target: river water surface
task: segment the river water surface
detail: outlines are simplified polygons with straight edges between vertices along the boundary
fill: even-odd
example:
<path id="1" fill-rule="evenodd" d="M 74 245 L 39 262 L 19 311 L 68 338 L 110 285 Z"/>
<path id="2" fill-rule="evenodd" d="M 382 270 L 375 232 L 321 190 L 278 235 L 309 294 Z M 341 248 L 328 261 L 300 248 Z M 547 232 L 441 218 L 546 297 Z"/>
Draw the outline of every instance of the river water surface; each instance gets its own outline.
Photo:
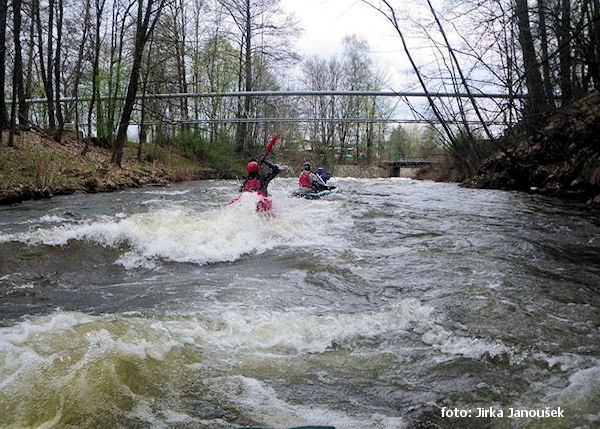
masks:
<path id="1" fill-rule="evenodd" d="M 212 428 L 258 425 L 268 427 L 327 425 L 343 428 L 449 427 L 600 427 L 600 214 L 598 209 L 517 193 L 462 189 L 455 185 L 397 179 L 336 181 L 342 192 L 317 202 L 288 197 L 295 183 L 280 178 L 271 185 L 276 217 L 267 219 L 255 213 L 253 196 L 247 194 L 238 205 L 225 205 L 238 189 L 234 181 L 202 181 L 161 188 L 150 187 L 109 194 L 67 196 L 0 208 L 0 427 L 133 427 Z M 564 409 L 563 419 L 475 418 L 477 407 L 500 409 Z M 442 406 L 474 411 L 472 418 L 450 419 L 441 417 Z"/>

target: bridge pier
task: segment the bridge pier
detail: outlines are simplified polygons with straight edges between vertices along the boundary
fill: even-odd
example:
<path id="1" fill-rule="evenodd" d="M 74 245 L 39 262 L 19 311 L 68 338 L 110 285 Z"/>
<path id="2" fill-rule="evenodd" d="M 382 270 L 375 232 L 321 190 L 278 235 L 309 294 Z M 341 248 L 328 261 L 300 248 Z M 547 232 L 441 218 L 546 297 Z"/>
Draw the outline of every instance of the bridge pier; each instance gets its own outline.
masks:
<path id="1" fill-rule="evenodd" d="M 415 175 L 419 168 L 430 165 L 439 161 L 434 160 L 425 159 L 413 159 L 405 158 L 395 161 L 389 161 L 381 162 L 379 166 L 387 168 L 389 177 L 403 177 L 410 178 Z"/>

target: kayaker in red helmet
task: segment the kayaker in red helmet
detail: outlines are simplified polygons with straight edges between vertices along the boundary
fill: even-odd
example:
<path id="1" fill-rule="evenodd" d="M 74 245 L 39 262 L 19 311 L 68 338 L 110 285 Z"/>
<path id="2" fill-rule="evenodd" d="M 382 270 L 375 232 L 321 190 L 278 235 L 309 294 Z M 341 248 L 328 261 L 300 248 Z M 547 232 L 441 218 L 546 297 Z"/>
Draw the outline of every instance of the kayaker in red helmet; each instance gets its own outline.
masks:
<path id="1" fill-rule="evenodd" d="M 311 171 L 311 166 L 309 162 L 305 162 L 303 166 L 303 170 L 300 175 L 298 185 L 299 186 L 298 193 L 318 192 L 324 189 L 328 189 L 329 188 L 319 176 Z"/>
<path id="2" fill-rule="evenodd" d="M 268 193 L 267 189 L 269 182 L 281 172 L 281 168 L 277 165 L 273 164 L 266 160 L 262 162 L 272 170 L 264 175 L 259 175 L 260 166 L 258 162 L 254 161 L 249 162 L 246 167 L 248 174 L 248 176 L 240 188 L 239 192 L 255 192 L 264 197 L 268 197 Z"/>

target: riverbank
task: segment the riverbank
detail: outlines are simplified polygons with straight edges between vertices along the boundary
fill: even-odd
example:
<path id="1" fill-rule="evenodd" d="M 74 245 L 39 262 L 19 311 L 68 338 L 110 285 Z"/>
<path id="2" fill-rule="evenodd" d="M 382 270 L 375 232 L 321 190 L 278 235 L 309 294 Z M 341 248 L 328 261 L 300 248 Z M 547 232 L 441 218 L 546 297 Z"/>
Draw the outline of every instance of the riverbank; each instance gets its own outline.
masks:
<path id="1" fill-rule="evenodd" d="M 477 174 L 466 181 L 464 185 L 475 188 L 486 188 L 518 190 L 571 199 L 600 201 L 600 92 L 594 92 L 568 106 L 555 114 L 549 115 L 535 127 L 525 127 L 515 128 L 512 133 L 506 137 L 506 144 L 509 148 L 490 157 L 481 166 Z"/>
<path id="2" fill-rule="evenodd" d="M 107 192 L 150 184 L 162 184 L 227 176 L 226 172 L 220 172 L 187 159 L 175 153 L 162 148 L 144 155 L 144 161 L 136 160 L 136 147 L 125 147 L 123 168 L 114 167 L 110 162 L 110 150 L 91 145 L 85 157 L 81 156 L 82 144 L 72 135 L 66 135 L 61 144 L 37 132 L 26 131 L 15 137 L 15 147 L 9 147 L 4 144 L 8 139 L 5 133 L 0 151 L 0 204 L 9 204 L 34 199 L 49 198 L 56 195 L 66 195 L 78 192 L 92 193 Z"/>
<path id="3" fill-rule="evenodd" d="M 553 114 L 549 114 L 535 126 L 519 125 L 495 143 L 503 149 L 484 160 L 474 175 L 466 175 L 464 171 L 457 171 L 455 167 L 456 163 L 449 159 L 444 164 L 422 169 L 414 178 L 419 179 L 439 181 L 462 182 L 463 187 L 508 190 L 515 190 L 580 201 L 600 203 L 600 92 L 594 92 Z"/>

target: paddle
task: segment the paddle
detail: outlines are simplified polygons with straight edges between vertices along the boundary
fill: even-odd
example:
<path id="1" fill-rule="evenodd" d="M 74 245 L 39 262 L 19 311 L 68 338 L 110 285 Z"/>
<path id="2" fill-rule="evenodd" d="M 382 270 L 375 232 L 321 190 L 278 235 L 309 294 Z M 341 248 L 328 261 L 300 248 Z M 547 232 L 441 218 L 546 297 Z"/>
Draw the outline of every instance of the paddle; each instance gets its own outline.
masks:
<path id="1" fill-rule="evenodd" d="M 267 145 L 265 151 L 265 153 L 259 164 L 260 165 L 264 162 L 266 158 L 272 151 L 275 145 L 279 139 L 280 139 L 281 135 L 280 133 L 276 133 L 271 139 Z"/>

